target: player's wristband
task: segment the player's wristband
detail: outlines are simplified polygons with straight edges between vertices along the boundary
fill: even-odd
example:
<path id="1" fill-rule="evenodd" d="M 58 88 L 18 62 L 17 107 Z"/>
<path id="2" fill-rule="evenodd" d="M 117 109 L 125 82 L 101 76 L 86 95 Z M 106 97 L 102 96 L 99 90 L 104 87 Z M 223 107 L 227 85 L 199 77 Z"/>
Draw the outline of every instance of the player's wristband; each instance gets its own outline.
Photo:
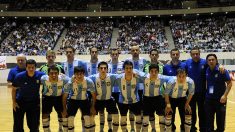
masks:
<path id="1" fill-rule="evenodd" d="M 165 105 L 169 108 L 171 108 L 171 104 L 169 104 Z"/>

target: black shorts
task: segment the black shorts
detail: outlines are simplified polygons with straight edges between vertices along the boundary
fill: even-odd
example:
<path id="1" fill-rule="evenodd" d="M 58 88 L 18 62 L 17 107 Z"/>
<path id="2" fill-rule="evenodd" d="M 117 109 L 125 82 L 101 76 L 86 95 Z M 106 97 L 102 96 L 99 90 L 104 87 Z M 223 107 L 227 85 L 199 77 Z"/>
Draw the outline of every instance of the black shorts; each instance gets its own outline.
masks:
<path id="1" fill-rule="evenodd" d="M 52 108 L 54 107 L 57 113 L 61 113 L 63 110 L 62 100 L 62 96 L 43 96 L 42 99 L 42 113 L 45 114 L 50 114 L 52 112 Z"/>
<path id="2" fill-rule="evenodd" d="M 82 115 L 90 115 L 90 104 L 88 100 L 79 100 L 69 99 L 68 101 L 67 108 L 68 116 L 75 116 L 79 108 L 81 109 Z"/>
<path id="3" fill-rule="evenodd" d="M 118 114 L 118 110 L 116 106 L 116 104 L 114 100 L 115 99 L 110 99 L 108 100 L 96 100 L 95 107 L 95 108 L 97 112 L 101 111 L 105 111 L 104 110 L 105 107 L 107 111 L 109 114 Z"/>
<path id="4" fill-rule="evenodd" d="M 138 103 L 128 104 L 118 103 L 118 105 L 121 116 L 126 116 L 128 111 L 129 110 L 136 115 L 141 115 L 141 103 L 140 102 L 136 102 Z"/>
<path id="5" fill-rule="evenodd" d="M 143 114 L 146 115 L 150 115 L 155 113 L 156 111 L 156 114 L 160 115 L 164 115 L 165 103 L 164 98 L 160 95 L 155 97 L 150 97 L 144 96 L 143 99 Z"/>

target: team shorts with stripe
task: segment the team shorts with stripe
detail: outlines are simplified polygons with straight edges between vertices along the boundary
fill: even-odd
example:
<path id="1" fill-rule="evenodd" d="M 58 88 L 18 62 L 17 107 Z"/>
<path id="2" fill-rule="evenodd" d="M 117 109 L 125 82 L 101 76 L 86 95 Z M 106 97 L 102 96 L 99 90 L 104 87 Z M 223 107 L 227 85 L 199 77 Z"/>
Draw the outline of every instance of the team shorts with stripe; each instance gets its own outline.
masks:
<path id="1" fill-rule="evenodd" d="M 76 115 L 79 108 L 80 108 L 80 109 L 82 113 L 82 115 L 90 115 L 90 104 L 88 100 L 79 100 L 69 99 L 67 105 L 67 110 L 68 116 L 74 116 Z"/>
<path id="2" fill-rule="evenodd" d="M 46 95 L 42 96 L 42 113 L 45 114 L 50 114 L 52 111 L 53 106 L 54 108 L 55 109 L 57 113 L 61 113 L 63 110 L 62 100 L 62 96 L 44 96 Z"/>
<path id="3" fill-rule="evenodd" d="M 107 111 L 109 114 L 118 114 L 118 110 L 116 106 L 116 104 L 114 100 L 115 99 L 110 98 L 112 99 L 106 100 L 97 100 L 96 99 L 95 108 L 97 112 L 101 111 L 105 111 L 104 110 L 105 107 Z"/>
<path id="4" fill-rule="evenodd" d="M 121 116 L 126 116 L 128 111 L 129 109 L 130 111 L 130 112 L 134 113 L 136 115 L 140 115 L 141 113 L 141 103 L 139 102 L 135 103 L 129 104 L 118 103 L 118 105 Z"/>
<path id="5" fill-rule="evenodd" d="M 164 115 L 165 104 L 164 99 L 160 94 L 159 96 L 151 97 L 144 96 L 143 99 L 143 114 L 146 115 L 150 115 L 155 113 L 155 111 L 157 115 Z"/>

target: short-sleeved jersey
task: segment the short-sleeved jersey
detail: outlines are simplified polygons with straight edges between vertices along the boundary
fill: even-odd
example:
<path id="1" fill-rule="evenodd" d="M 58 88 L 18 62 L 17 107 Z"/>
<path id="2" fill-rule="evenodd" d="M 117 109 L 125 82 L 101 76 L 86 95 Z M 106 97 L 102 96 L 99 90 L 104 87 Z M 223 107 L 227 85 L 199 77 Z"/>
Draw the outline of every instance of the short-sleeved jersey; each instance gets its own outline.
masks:
<path id="1" fill-rule="evenodd" d="M 114 85 L 115 85 L 115 81 L 117 76 L 117 74 L 107 74 L 106 78 L 103 80 L 100 79 L 100 75 L 99 73 L 94 75 L 89 76 L 90 80 L 91 78 L 95 85 L 96 96 L 97 94 L 96 99 L 99 100 L 107 100 L 111 99 L 111 97 Z"/>
<path id="2" fill-rule="evenodd" d="M 117 74 L 121 74 L 123 71 L 122 65 L 123 67 L 123 62 L 119 62 L 116 64 L 112 64 L 112 62 L 108 63 L 108 73 Z M 114 93 L 119 92 L 120 92 L 118 86 L 114 86 L 113 91 Z"/>
<path id="3" fill-rule="evenodd" d="M 21 71 L 25 71 L 25 67 L 24 69 L 20 69 L 17 65 L 16 67 L 10 69 L 8 76 L 7 81 L 12 82 L 14 81 L 14 79 L 18 73 L 23 72 Z"/>
<path id="4" fill-rule="evenodd" d="M 62 65 L 64 69 L 65 75 L 69 77 L 72 77 L 74 74 L 74 67 L 79 66 L 81 66 L 85 68 L 85 75 L 87 75 L 86 67 L 86 63 L 80 60 L 74 60 L 73 63 L 63 62 Z"/>
<path id="5" fill-rule="evenodd" d="M 41 78 L 41 80 L 43 87 L 42 95 L 49 96 L 61 96 L 63 92 L 64 86 L 67 82 L 68 84 L 69 78 L 69 77 L 61 75 L 58 76 L 58 81 L 54 83 L 50 82 L 49 80 L 49 76 L 47 75 L 43 75 Z"/>
<path id="6" fill-rule="evenodd" d="M 42 76 L 46 74 L 44 73 L 39 71 L 35 71 L 35 73 L 33 77 L 29 77 L 26 70 L 22 72 L 18 73 L 15 78 L 12 85 L 16 88 L 18 89 L 17 96 L 16 94 L 16 99 L 21 100 L 30 101 L 35 100 L 39 98 L 39 94 L 41 79 Z"/>
<path id="7" fill-rule="evenodd" d="M 227 70 L 226 69 L 224 74 L 221 74 L 219 70 L 219 66 L 216 66 L 214 70 L 210 70 L 209 66 L 206 71 L 207 88 L 206 95 L 206 99 L 210 99 L 219 101 L 222 96 L 224 93 L 226 89 L 226 82 L 230 80 L 231 80 L 231 79 Z"/>
<path id="8" fill-rule="evenodd" d="M 48 70 L 49 68 L 48 64 L 46 64 L 42 65 L 39 69 L 39 71 L 44 72 L 46 74 L 48 74 Z M 65 74 L 65 72 L 62 66 L 63 65 L 55 64 L 56 66 L 59 70 L 59 72 Z"/>
<path id="9" fill-rule="evenodd" d="M 95 63 L 86 62 L 86 65 L 87 69 L 86 67 L 87 72 L 87 76 L 93 75 L 98 73 L 98 66 L 99 62 Z"/>
<path id="10" fill-rule="evenodd" d="M 120 90 L 119 99 L 119 103 L 128 104 L 136 103 L 139 102 L 139 98 L 138 91 L 139 89 L 137 85 L 140 83 L 143 83 L 143 81 L 140 81 L 142 80 L 136 77 L 132 77 L 132 80 L 131 81 L 127 81 L 125 78 L 125 73 L 118 75 L 116 80 L 114 84 L 118 86 Z"/>
<path id="11" fill-rule="evenodd" d="M 171 76 L 167 76 L 159 74 L 158 73 L 158 78 L 153 81 L 151 81 L 149 75 L 147 77 L 144 82 L 145 87 L 144 88 L 144 96 L 151 97 L 162 95 L 161 88 L 162 87 L 164 83 L 168 82 L 172 77 Z"/>
<path id="12" fill-rule="evenodd" d="M 84 79 L 81 83 L 71 82 L 71 81 L 65 85 L 64 89 L 64 93 L 70 94 L 69 95 L 69 99 L 80 100 L 86 100 L 87 98 L 87 92 L 90 91 L 91 93 L 95 92 L 94 84 L 92 80 L 86 77 L 84 77 Z"/>
<path id="13" fill-rule="evenodd" d="M 144 67 L 147 62 L 147 60 L 141 57 L 140 56 L 139 60 L 135 61 L 131 58 L 126 59 L 130 61 L 133 63 L 133 69 L 139 70 L 140 71 L 144 71 Z M 143 90 L 144 84 L 142 83 L 137 84 L 139 85 L 139 90 Z"/>
<path id="14" fill-rule="evenodd" d="M 117 64 L 113 64 L 111 61 L 109 64 L 108 62 L 108 73 L 117 74 L 121 74 L 123 71 L 123 67 L 122 69 L 123 65 L 123 62 L 118 62 Z"/>
<path id="15" fill-rule="evenodd" d="M 195 86 L 195 93 L 204 93 L 206 90 L 206 81 L 205 74 L 207 66 L 207 63 L 205 59 L 201 59 L 197 62 L 193 61 L 192 59 L 188 59 L 185 63 L 186 63 L 186 69 L 188 73 L 188 77 L 192 78 L 194 80 Z"/>
<path id="16" fill-rule="evenodd" d="M 172 63 L 170 64 L 166 64 L 163 68 L 163 75 L 172 76 L 176 76 L 177 75 L 177 71 L 179 68 L 184 69 L 186 69 L 186 64 L 185 63 L 180 61 L 178 64 L 179 65 L 173 65 Z"/>
<path id="17" fill-rule="evenodd" d="M 194 83 L 192 79 L 188 77 L 186 77 L 186 82 L 183 84 L 179 84 L 177 81 L 177 77 L 172 77 L 167 83 L 167 85 L 165 91 L 165 95 L 169 95 L 172 98 L 177 98 L 186 97 L 187 95 L 187 93 L 191 95 L 195 94 L 194 93 L 195 88 Z"/>

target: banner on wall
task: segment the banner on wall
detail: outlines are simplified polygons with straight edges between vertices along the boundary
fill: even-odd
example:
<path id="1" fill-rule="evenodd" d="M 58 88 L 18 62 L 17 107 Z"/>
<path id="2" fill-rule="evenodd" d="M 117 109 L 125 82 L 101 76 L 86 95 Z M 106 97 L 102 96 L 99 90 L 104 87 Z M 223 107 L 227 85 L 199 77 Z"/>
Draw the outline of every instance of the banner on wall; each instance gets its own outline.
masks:
<path id="1" fill-rule="evenodd" d="M 0 70 L 6 69 L 7 68 L 6 61 L 6 56 L 0 56 Z"/>

